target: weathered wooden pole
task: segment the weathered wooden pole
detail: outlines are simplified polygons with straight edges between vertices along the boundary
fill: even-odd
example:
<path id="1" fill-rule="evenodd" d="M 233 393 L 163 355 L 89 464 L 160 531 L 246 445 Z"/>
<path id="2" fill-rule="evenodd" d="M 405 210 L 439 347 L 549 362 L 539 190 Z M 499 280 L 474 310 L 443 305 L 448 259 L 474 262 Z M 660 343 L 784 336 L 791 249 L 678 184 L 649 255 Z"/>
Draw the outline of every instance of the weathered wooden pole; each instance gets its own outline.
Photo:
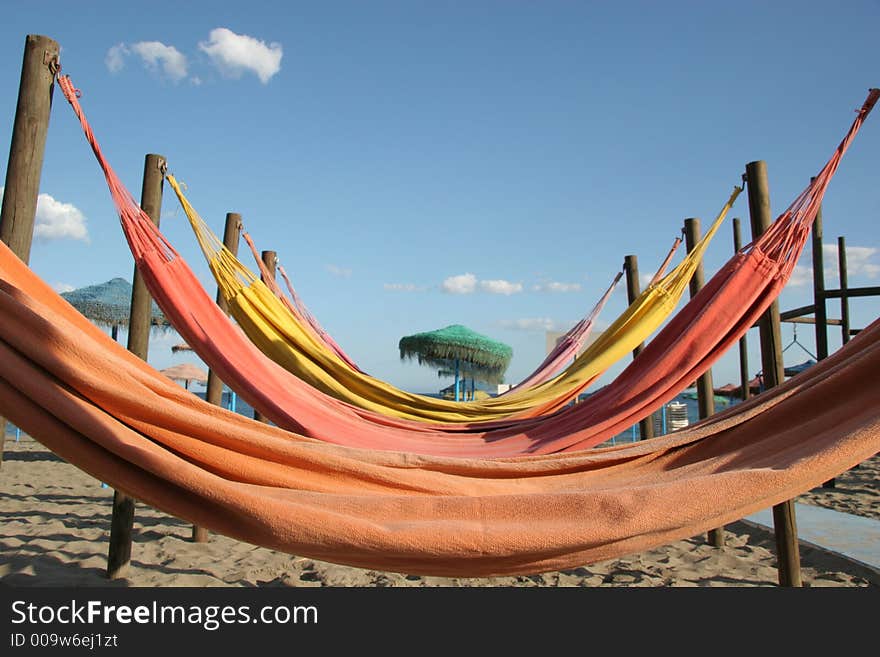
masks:
<path id="1" fill-rule="evenodd" d="M 842 236 L 838 236 L 838 261 L 840 285 L 841 330 L 842 344 L 846 344 L 851 337 L 848 295 L 848 277 L 845 238 Z"/>
<path id="2" fill-rule="evenodd" d="M 801 587 L 800 560 L 794 504 L 791 499 L 773 507 L 774 531 L 777 549 L 778 573 L 780 586 Z M 779 308 L 778 301 L 774 300 L 758 321 L 761 344 L 762 367 L 765 389 L 779 385 L 784 379 Z M 751 226 L 753 239 L 763 234 L 772 223 L 766 162 L 757 160 L 746 165 L 746 176 Z"/>
<path id="3" fill-rule="evenodd" d="M 749 381 L 748 344 L 748 339 L 746 333 L 739 339 L 739 362 L 741 386 L 741 397 L 743 401 L 747 400 L 750 395 Z M 734 253 L 738 253 L 742 248 L 741 225 L 740 218 L 733 218 Z"/>
<path id="4" fill-rule="evenodd" d="M 261 252 L 261 258 L 272 278 L 275 276 L 277 264 L 277 252 L 266 250 Z M 263 422 L 267 423 L 270 421 L 265 416 L 255 409 L 253 414 L 254 419 Z M 265 277 L 261 274 L 261 280 L 265 281 Z"/>
<path id="5" fill-rule="evenodd" d="M 624 262 L 624 267 L 626 278 L 628 302 L 631 305 L 640 294 L 640 285 L 637 255 L 626 255 Z M 640 439 L 644 440 L 654 437 L 653 413 L 646 418 L 639 421 Z M 644 342 L 636 346 L 633 352 L 634 359 L 644 348 Z"/>
<path id="6" fill-rule="evenodd" d="M 233 255 L 237 255 L 242 227 L 241 215 L 237 213 L 227 213 L 226 217 L 223 242 L 225 246 Z M 206 400 L 210 403 L 217 405 L 222 405 L 223 382 L 213 370 L 209 370 L 206 391 Z M 228 314 L 228 305 L 218 286 L 216 302 L 221 309 Z"/>
<path id="7" fill-rule="evenodd" d="M 223 244 L 233 255 L 237 255 L 242 227 L 241 215 L 237 213 L 227 213 L 225 223 Z M 209 368 L 206 389 L 205 401 L 218 406 L 224 405 L 222 399 L 224 384 L 215 371 Z M 209 531 L 205 528 L 193 524 L 192 533 L 192 540 L 198 543 L 207 542 L 209 538 Z M 228 305 L 218 286 L 216 302 L 221 309 L 228 314 Z"/>
<path id="8" fill-rule="evenodd" d="M 696 382 L 699 418 L 704 420 L 715 413 L 713 380 L 711 368 L 698 378 Z M 699 241 L 701 236 L 700 220 L 696 218 L 686 218 L 684 224 L 685 240 L 687 252 L 690 253 Z M 695 297 L 705 284 L 703 265 L 700 261 L 690 281 L 690 298 Z M 724 535 L 724 527 L 709 530 L 707 537 L 708 543 L 715 547 L 723 547 L 725 542 Z"/>
<path id="9" fill-rule="evenodd" d="M 812 226 L 812 257 L 814 300 L 814 326 L 816 345 L 816 352 L 817 362 L 828 357 L 828 342 L 827 329 L 828 323 L 825 290 L 822 208 L 821 203 L 817 210 Z M 836 483 L 833 477 L 823 483 L 823 488 L 834 488 Z M 812 177 L 811 182 L 816 179 Z"/>
<path id="10" fill-rule="evenodd" d="M 108 554 L 107 578 L 114 579 L 124 576 L 130 561 L 135 499 L 117 488 L 114 492 L 110 539 Z M 149 337 L 151 328 L 152 298 L 140 273 L 135 265 L 133 276 L 133 280 L 127 349 L 146 362 L 148 358 Z M 162 155 L 148 154 L 145 158 L 141 202 L 141 207 L 155 225 L 159 225 L 166 160 Z"/>
<path id="11" fill-rule="evenodd" d="M 28 263 L 33 236 L 37 202 L 54 86 L 54 76 L 58 69 L 59 44 L 49 37 L 37 35 L 26 35 L 18 98 L 14 120 L 0 216 L 0 238 L 24 263 Z M 5 418 L 0 418 L 0 466 L 2 466 L 7 422 Z"/>
<path id="12" fill-rule="evenodd" d="M 812 261 L 813 273 L 815 334 L 817 355 L 817 360 L 822 360 L 828 357 L 827 315 L 824 268 L 822 208 L 820 204 L 812 226 Z"/>

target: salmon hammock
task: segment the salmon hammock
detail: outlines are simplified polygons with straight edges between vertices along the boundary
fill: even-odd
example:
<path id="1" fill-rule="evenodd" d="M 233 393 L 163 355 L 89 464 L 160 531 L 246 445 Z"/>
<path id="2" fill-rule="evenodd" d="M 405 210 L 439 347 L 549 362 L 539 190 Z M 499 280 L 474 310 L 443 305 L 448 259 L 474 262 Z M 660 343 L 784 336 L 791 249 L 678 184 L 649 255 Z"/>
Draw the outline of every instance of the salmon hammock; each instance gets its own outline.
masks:
<path id="1" fill-rule="evenodd" d="M 742 249 L 667 323 L 614 382 L 585 401 L 545 417 L 512 420 L 492 430 L 445 429 L 362 409 L 313 388 L 260 352 L 220 309 L 116 177 L 87 124 L 68 76 L 58 82 L 77 114 L 104 173 L 137 265 L 167 319 L 219 375 L 280 426 L 265 424 L 213 405 L 188 392 L 113 340 L 43 281 L 5 245 L 0 242 L 0 413 L 71 464 L 148 505 L 212 531 L 272 549 L 351 566 L 424 575 L 476 577 L 561 570 L 646 550 L 713 529 L 791 499 L 880 452 L 880 320 L 875 320 L 840 349 L 797 377 L 683 430 L 646 441 L 589 450 L 622 423 L 627 427 L 696 377 L 753 325 L 788 281 L 830 178 L 880 93 L 873 89 L 843 141 L 808 187 L 761 237 Z"/>

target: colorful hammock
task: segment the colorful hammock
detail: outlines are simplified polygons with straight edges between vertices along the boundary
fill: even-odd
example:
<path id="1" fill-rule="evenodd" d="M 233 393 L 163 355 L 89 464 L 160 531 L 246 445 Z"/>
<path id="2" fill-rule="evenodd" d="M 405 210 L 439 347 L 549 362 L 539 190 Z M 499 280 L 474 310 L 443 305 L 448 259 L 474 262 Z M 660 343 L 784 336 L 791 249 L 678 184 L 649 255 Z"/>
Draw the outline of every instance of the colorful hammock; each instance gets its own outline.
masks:
<path id="1" fill-rule="evenodd" d="M 140 208 L 107 163 L 83 115 L 70 79 L 61 75 L 58 83 L 76 112 L 106 178 L 132 252 L 152 294 L 174 326 L 212 369 L 250 404 L 275 423 L 317 439 L 359 447 L 419 453 L 492 458 L 583 449 L 599 444 L 650 414 L 696 379 L 752 326 L 784 286 L 801 251 L 822 196 L 843 155 L 880 94 L 873 89 L 845 137 L 821 172 L 763 236 L 741 250 L 659 333 L 613 382 L 586 400 L 543 420 L 523 420 L 480 431 L 443 431 L 373 413 L 327 397 L 277 365 L 256 349 L 208 296 L 197 279 Z"/>
<path id="2" fill-rule="evenodd" d="M 607 290 L 589 313 L 575 324 L 559 339 L 554 347 L 537 368 L 513 387 L 523 389 L 548 380 L 556 375 L 571 359 L 575 358 L 589 337 L 601 311 L 604 307 L 622 276 L 620 271 Z M 267 287 L 307 330 L 308 329 L 346 364 L 356 371 L 363 372 L 323 328 L 306 306 L 294 289 L 283 267 L 278 263 L 277 269 L 285 282 L 290 296 L 284 294 L 269 269 L 258 254 L 253 240 L 247 232 L 243 230 L 242 235 L 248 245 L 260 272 L 260 278 Z M 662 276 L 681 240 L 677 238 L 667 257 L 652 279 L 652 284 L 659 280 Z"/>
<path id="3" fill-rule="evenodd" d="M 356 372 L 363 372 L 334 339 L 324 329 L 313 315 L 307 308 L 293 287 L 283 268 L 278 264 L 278 269 L 286 283 L 290 294 L 289 298 L 283 293 L 266 265 L 257 253 L 256 246 L 247 231 L 242 231 L 241 235 L 247 244 L 260 270 L 262 280 L 267 287 L 299 323 L 303 327 L 311 332 L 314 338 L 325 347 L 333 352 L 343 363 Z"/>
<path id="4" fill-rule="evenodd" d="M 210 405 L 169 380 L 109 338 L 44 283 L 4 245 L 0 243 L 0 413 L 71 464 L 148 505 L 212 531 L 267 548 L 357 567 L 439 576 L 485 576 L 532 573 L 571 568 L 648 549 L 702 533 L 794 497 L 860 463 L 880 450 L 880 322 L 874 322 L 835 354 L 782 385 L 686 430 L 625 446 L 504 461 L 453 459 L 344 448 L 311 440 Z"/>
<path id="5" fill-rule="evenodd" d="M 253 343 L 272 360 L 322 392 L 358 407 L 393 417 L 435 423 L 476 423 L 509 418 L 531 418 L 549 414 L 566 406 L 609 368 L 647 339 L 675 310 L 706 250 L 741 190 L 736 188 L 705 235 L 673 270 L 643 292 L 563 373 L 547 381 L 522 389 L 515 388 L 504 396 L 462 403 L 410 393 L 378 379 L 351 369 L 323 346 L 267 287 L 265 283 L 226 248 L 188 201 L 174 176 L 167 173 L 166 178 L 180 201 L 231 314 Z"/>

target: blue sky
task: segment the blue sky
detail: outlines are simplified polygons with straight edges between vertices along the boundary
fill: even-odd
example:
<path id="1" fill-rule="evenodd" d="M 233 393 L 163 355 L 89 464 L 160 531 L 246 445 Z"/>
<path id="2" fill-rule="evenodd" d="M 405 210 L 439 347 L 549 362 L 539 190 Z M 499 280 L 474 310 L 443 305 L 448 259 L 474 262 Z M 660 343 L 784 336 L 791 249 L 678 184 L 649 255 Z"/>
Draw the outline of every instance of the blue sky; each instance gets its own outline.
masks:
<path id="1" fill-rule="evenodd" d="M 275 250 L 303 299 L 323 325 L 365 370 L 409 390 L 428 392 L 450 383 L 412 362 L 400 363 L 396 345 L 402 336 L 459 322 L 514 347 L 508 381 L 521 379 L 545 356 L 545 328 L 566 329 L 592 307 L 629 254 L 637 255 L 643 275 L 657 267 L 688 216 L 711 221 L 751 160 L 767 161 L 774 215 L 791 203 L 836 147 L 870 87 L 880 85 L 876 37 L 880 8 L 877 0 L 842 2 L 254 2 L 241 5 L 200 2 L 9 2 L 0 31 L 0 145 L 10 141 L 25 35 L 43 33 L 62 44 L 61 66 L 83 93 L 81 102 L 108 159 L 137 198 L 146 153 L 162 153 L 198 211 L 219 234 L 226 212 L 240 212 L 259 249 Z M 102 176 L 67 103 L 56 91 L 41 183 L 42 199 L 30 265 L 59 291 L 120 277 L 130 279 L 133 265 Z M 850 286 L 880 285 L 879 117 L 871 115 L 833 180 L 823 206 L 828 287 L 836 286 L 836 237 L 847 239 Z M 161 227 L 214 296 L 216 289 L 176 200 L 167 185 Z M 743 194 L 705 258 L 707 279 L 732 255 L 731 218 L 739 215 L 748 229 L 747 200 Z M 780 300 L 783 310 L 811 302 L 810 249 Z M 175 335 L 153 335 L 149 361 L 159 368 L 196 357 L 171 354 Z M 880 315 L 880 298 L 852 300 L 853 326 L 862 326 Z M 716 385 L 739 380 L 735 351 L 713 368 Z M 626 307 L 622 285 L 600 319 L 607 324 Z M 814 352 L 813 327 L 800 325 L 797 340 Z M 756 331 L 751 331 L 751 374 L 760 370 Z M 809 357 L 796 346 L 786 352 L 786 365 Z M 783 344 L 793 342 L 792 324 L 784 324 Z M 830 329 L 831 348 L 840 346 L 839 330 Z M 838 303 L 829 303 L 829 317 L 839 317 Z"/>

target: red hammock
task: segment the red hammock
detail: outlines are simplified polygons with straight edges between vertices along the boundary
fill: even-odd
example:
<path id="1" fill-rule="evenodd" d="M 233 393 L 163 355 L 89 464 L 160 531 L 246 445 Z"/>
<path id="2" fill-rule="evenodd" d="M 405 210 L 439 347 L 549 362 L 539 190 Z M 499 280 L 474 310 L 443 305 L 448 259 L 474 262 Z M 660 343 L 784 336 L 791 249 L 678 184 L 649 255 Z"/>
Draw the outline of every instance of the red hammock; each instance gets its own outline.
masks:
<path id="1" fill-rule="evenodd" d="M 736 254 L 660 332 L 614 381 L 584 401 L 540 419 L 487 423 L 474 427 L 427 426 L 358 409 L 316 391 L 260 353 L 209 297 L 196 277 L 137 204 L 106 161 L 85 118 L 70 79 L 60 75 L 58 83 L 76 114 L 103 170 L 130 247 L 151 294 L 176 329 L 216 374 L 256 409 L 278 425 L 326 441 L 360 447 L 457 456 L 505 457 L 583 449 L 602 443 L 652 413 L 699 377 L 752 326 L 784 287 L 801 252 L 825 190 L 842 157 L 880 93 L 872 89 L 847 134 L 826 165 L 786 211 L 780 215 L 765 234 Z"/>

